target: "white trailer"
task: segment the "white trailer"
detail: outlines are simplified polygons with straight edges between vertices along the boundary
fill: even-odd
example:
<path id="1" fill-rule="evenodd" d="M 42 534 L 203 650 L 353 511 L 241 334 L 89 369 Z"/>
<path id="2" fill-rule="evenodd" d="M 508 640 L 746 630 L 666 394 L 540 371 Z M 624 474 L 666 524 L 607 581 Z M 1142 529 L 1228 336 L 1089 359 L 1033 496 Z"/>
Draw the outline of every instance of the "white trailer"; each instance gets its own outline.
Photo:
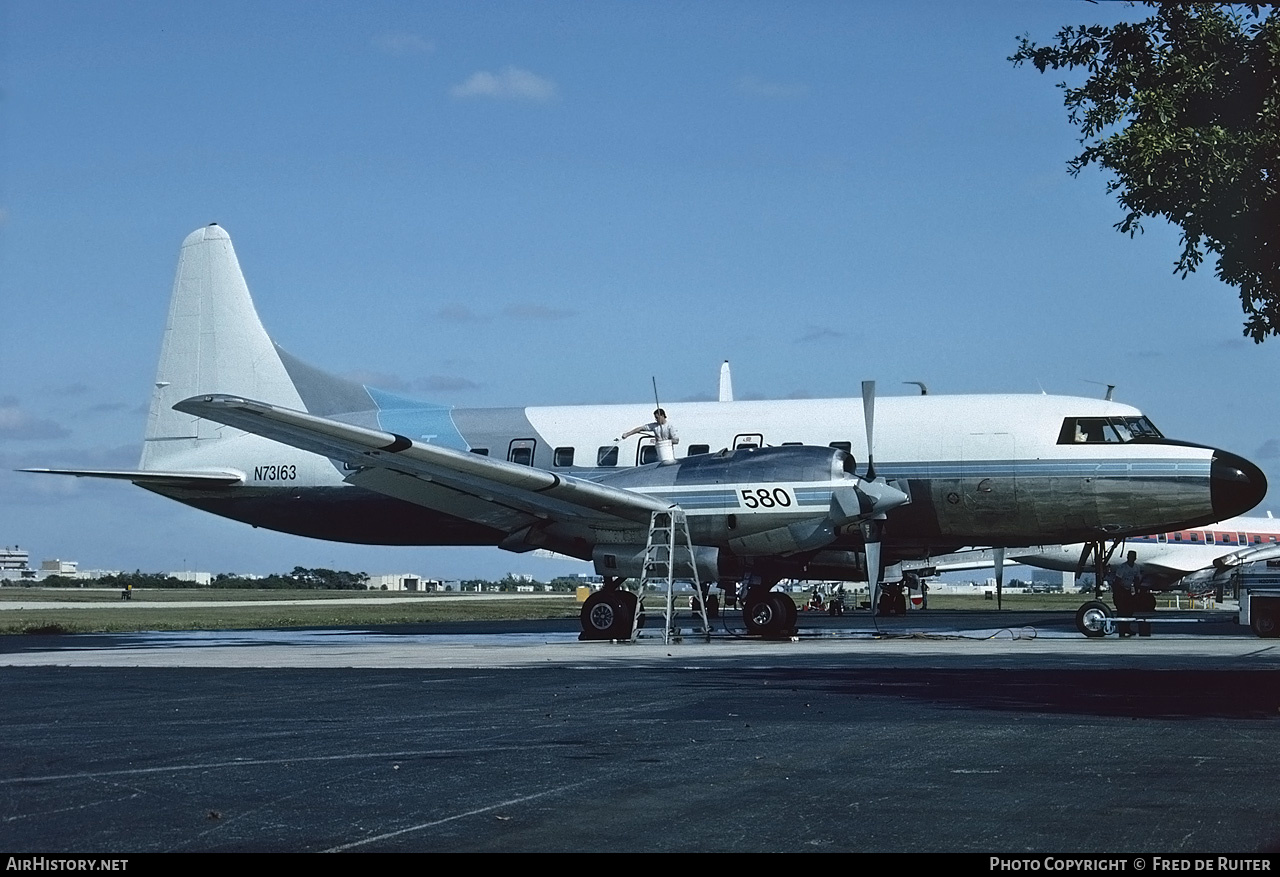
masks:
<path id="1" fill-rule="evenodd" d="M 1280 635 L 1280 560 L 1266 560 L 1244 564 L 1236 570 L 1232 577 L 1240 608 L 1238 619 L 1240 624 L 1248 625 L 1257 636 L 1270 638 Z"/>

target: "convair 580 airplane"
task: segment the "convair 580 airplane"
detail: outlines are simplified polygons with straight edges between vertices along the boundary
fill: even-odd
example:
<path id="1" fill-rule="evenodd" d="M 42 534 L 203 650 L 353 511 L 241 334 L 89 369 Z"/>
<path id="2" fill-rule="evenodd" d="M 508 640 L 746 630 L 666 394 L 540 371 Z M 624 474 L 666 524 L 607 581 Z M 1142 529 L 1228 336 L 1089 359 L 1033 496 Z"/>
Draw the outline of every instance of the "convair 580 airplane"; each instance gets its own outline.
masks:
<path id="1" fill-rule="evenodd" d="M 669 407 L 682 437 L 679 459 L 658 462 L 653 438 L 616 441 L 631 425 L 647 420 L 647 405 L 626 405 L 467 409 L 419 402 L 327 374 L 294 358 L 273 343 L 259 321 L 227 232 L 212 224 L 189 235 L 182 246 L 140 465 L 133 471 L 35 470 L 125 480 L 200 509 L 258 526 L 322 539 L 396 545 L 492 545 L 515 551 L 543 548 L 593 562 L 607 585 L 583 607 L 584 636 L 610 638 L 630 629 L 637 598 L 618 585 L 639 575 L 652 514 L 678 506 L 686 515 L 701 580 L 747 584 L 743 610 L 750 630 L 774 635 L 794 623 L 794 605 L 769 590 L 781 577 L 870 580 L 873 594 L 883 565 L 978 544 L 1008 546 L 1093 541 L 1194 527 L 1247 511 L 1263 498 L 1267 482 L 1257 466 L 1222 450 L 1166 439 L 1138 409 L 1105 400 L 1038 395 L 874 397 L 874 387 L 863 383 L 863 399 L 691 402 Z"/>

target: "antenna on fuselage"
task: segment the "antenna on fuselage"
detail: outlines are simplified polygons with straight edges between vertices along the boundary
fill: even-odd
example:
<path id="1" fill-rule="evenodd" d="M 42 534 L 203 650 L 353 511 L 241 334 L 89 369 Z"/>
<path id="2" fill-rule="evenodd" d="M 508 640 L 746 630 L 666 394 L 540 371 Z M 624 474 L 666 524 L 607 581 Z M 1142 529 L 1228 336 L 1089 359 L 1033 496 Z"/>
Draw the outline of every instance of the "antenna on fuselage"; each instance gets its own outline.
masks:
<path id="1" fill-rule="evenodd" d="M 1094 380 L 1081 379 L 1088 383 L 1106 387 L 1106 391 L 1104 397 L 1104 401 L 1113 401 L 1113 392 L 1116 386 L 1116 385 Z"/>

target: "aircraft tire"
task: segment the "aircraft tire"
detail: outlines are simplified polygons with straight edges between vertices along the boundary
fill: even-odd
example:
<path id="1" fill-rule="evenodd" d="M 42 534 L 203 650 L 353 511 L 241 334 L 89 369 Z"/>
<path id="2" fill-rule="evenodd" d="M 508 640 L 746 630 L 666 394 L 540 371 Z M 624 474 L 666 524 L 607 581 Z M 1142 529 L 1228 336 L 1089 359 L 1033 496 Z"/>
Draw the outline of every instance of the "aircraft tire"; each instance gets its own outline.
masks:
<path id="1" fill-rule="evenodd" d="M 748 596 L 743 616 L 745 626 L 748 633 L 768 638 L 780 637 L 789 628 L 787 604 L 790 604 L 792 613 L 796 612 L 793 603 L 786 595 L 770 592 L 762 595 Z M 794 627 L 794 620 L 789 624 Z"/>
<path id="2" fill-rule="evenodd" d="M 712 595 L 707 598 L 706 605 L 706 610 L 708 619 L 715 619 L 719 617 L 720 608 L 719 597 Z"/>
<path id="3" fill-rule="evenodd" d="M 636 625 L 637 629 L 641 629 L 645 626 L 646 618 L 644 611 L 641 607 L 638 595 L 632 592 L 620 590 L 614 593 L 621 600 L 626 618 L 627 631 L 622 638 L 629 638 L 630 632 L 631 619 L 639 612 L 639 617 Z"/>
<path id="4" fill-rule="evenodd" d="M 1274 638 L 1280 635 L 1280 627 L 1277 623 L 1275 616 L 1269 611 L 1254 611 L 1251 616 L 1250 626 L 1255 635 L 1264 638 Z"/>
<path id="5" fill-rule="evenodd" d="M 579 640 L 598 640 L 629 639 L 631 632 L 631 620 L 634 605 L 626 597 L 636 600 L 635 595 L 618 591 L 610 592 L 600 591 L 593 594 L 584 602 L 580 615 L 581 632 Z"/>
<path id="6" fill-rule="evenodd" d="M 1081 606 L 1076 613 L 1075 622 L 1079 632 L 1089 638 L 1100 638 L 1106 635 L 1110 620 L 1114 615 L 1113 611 L 1107 604 L 1100 601 L 1089 601 Z"/>
<path id="7" fill-rule="evenodd" d="M 776 607 L 782 622 L 782 627 L 778 634 L 788 634 L 797 628 L 799 611 L 794 602 L 787 594 L 774 591 L 768 594 L 768 598 Z"/>

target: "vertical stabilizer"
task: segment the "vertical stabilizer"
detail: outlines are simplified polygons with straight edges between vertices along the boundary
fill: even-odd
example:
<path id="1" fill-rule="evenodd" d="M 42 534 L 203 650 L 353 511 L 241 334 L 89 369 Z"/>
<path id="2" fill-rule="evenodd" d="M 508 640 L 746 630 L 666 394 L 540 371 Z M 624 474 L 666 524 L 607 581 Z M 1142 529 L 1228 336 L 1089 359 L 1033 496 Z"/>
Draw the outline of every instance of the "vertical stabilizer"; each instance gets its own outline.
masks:
<path id="1" fill-rule="evenodd" d="M 163 468 L 163 461 L 237 431 L 173 410 L 174 403 L 199 393 L 228 393 L 299 409 L 306 409 L 275 347 L 259 320 L 228 234 L 214 223 L 190 234 L 182 244 L 150 409 L 141 464 L 143 469 Z"/>
<path id="2" fill-rule="evenodd" d="M 731 373 L 729 361 L 725 360 L 721 365 L 719 381 L 719 391 L 718 398 L 720 402 L 730 402 L 734 401 Z"/>

